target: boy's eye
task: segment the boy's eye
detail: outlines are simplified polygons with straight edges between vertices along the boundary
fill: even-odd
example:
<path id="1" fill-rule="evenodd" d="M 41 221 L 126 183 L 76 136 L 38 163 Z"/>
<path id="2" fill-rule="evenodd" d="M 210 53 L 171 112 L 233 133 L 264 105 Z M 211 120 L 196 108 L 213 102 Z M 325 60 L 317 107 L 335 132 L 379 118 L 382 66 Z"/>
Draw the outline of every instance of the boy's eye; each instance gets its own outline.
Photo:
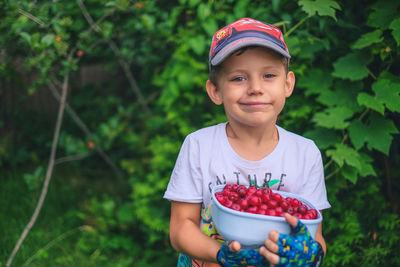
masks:
<path id="1" fill-rule="evenodd" d="M 265 74 L 264 77 L 270 79 L 268 78 L 273 78 L 277 75 L 271 74 Z"/>
<path id="2" fill-rule="evenodd" d="M 244 77 L 238 76 L 240 77 L 235 77 L 231 79 L 232 81 L 239 82 L 243 81 L 246 79 Z"/>

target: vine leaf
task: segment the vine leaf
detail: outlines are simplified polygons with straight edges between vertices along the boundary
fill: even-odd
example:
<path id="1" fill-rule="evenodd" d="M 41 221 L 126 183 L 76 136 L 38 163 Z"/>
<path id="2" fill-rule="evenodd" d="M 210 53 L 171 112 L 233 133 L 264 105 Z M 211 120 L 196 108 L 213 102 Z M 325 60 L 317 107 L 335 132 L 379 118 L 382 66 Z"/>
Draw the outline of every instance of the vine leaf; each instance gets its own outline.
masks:
<path id="1" fill-rule="evenodd" d="M 302 8 L 302 10 L 306 12 L 309 16 L 313 16 L 317 13 L 321 16 L 329 16 L 336 20 L 337 21 L 335 14 L 336 9 L 337 10 L 341 10 L 341 8 L 337 2 L 332 0 L 299 0 L 299 4 Z"/>
<path id="2" fill-rule="evenodd" d="M 369 15 L 366 23 L 368 26 L 383 29 L 381 30 L 387 29 L 390 24 L 391 21 L 398 16 L 398 7 L 400 6 L 400 2 L 398 1 L 394 1 L 389 0 L 385 1 L 378 1 L 373 5 L 371 5 L 371 9 L 373 10 Z"/>
<path id="3" fill-rule="evenodd" d="M 306 88 L 305 95 L 308 96 L 314 94 L 320 94 L 325 91 L 329 89 L 332 84 L 332 77 L 325 72 L 320 69 L 316 69 L 310 70 L 308 74 L 306 75 L 302 75 L 300 78 L 298 85 L 299 87 Z"/>
<path id="4" fill-rule="evenodd" d="M 315 142 L 320 149 L 325 149 L 334 145 L 335 144 L 340 142 L 341 138 L 339 134 L 337 134 L 335 130 L 325 128 L 321 127 L 315 127 L 315 128 L 304 133 L 304 136 L 309 138 L 313 140 L 315 140 Z"/>
<path id="5" fill-rule="evenodd" d="M 356 149 L 360 149 L 366 142 L 369 149 L 375 149 L 387 155 L 388 155 L 391 143 L 393 138 L 391 134 L 395 134 L 399 132 L 393 122 L 384 118 L 380 116 L 375 113 L 375 114 L 371 116 L 369 125 L 366 125 L 359 121 L 353 121 L 349 127 L 349 136 L 352 143 Z"/>
<path id="6" fill-rule="evenodd" d="M 326 90 L 320 93 L 320 95 L 315 99 L 319 102 L 329 107 L 336 106 L 343 106 L 351 109 L 356 112 L 363 108 L 355 101 L 353 100 L 357 98 L 358 92 L 362 90 L 362 83 L 356 83 L 343 80 L 337 80 L 332 90 Z"/>
<path id="7" fill-rule="evenodd" d="M 393 30 L 392 33 L 393 36 L 396 41 L 398 46 L 400 46 L 400 18 L 396 18 L 398 19 L 393 20 L 389 26 L 389 28 Z"/>
<path id="8" fill-rule="evenodd" d="M 349 124 L 350 123 L 345 121 L 345 120 L 353 116 L 354 113 L 355 112 L 347 107 L 341 107 L 343 106 L 339 107 L 334 107 L 326 109 L 325 112 L 320 112 L 315 114 L 312 120 L 313 121 L 318 125 L 323 127 L 337 129 L 342 129 L 346 128 Z"/>
<path id="9" fill-rule="evenodd" d="M 360 157 L 361 168 L 360 172 L 360 176 L 364 177 L 370 175 L 377 176 L 372 164 L 373 160 L 371 157 L 364 153 L 359 153 Z"/>
<path id="10" fill-rule="evenodd" d="M 379 43 L 382 42 L 384 38 L 382 36 L 382 31 L 378 29 L 372 32 L 367 33 L 361 36 L 352 46 L 353 49 L 361 49 L 369 46 L 375 43 Z"/>
<path id="11" fill-rule="evenodd" d="M 385 109 L 383 104 L 378 101 L 377 101 L 376 97 L 370 95 L 364 92 L 362 92 L 357 96 L 357 100 L 359 104 L 365 106 L 374 110 L 378 112 L 383 115 Z"/>
<path id="12" fill-rule="evenodd" d="M 333 76 L 344 79 L 348 79 L 352 81 L 357 81 L 362 79 L 368 76 L 367 64 L 371 61 L 371 57 L 361 53 L 350 53 L 340 58 L 333 64 L 334 68 Z"/>
<path id="13" fill-rule="evenodd" d="M 345 163 L 358 169 L 359 170 L 361 170 L 361 164 L 359 160 L 359 153 L 354 149 L 344 144 L 337 144 L 335 149 L 331 149 L 326 151 L 327 156 L 329 156 L 340 166 L 338 167 L 343 167 L 344 163 Z"/>
<path id="14" fill-rule="evenodd" d="M 387 79 L 380 79 L 372 85 L 372 88 L 376 95 L 377 100 L 383 104 L 391 111 L 396 112 L 400 112 L 400 83 L 392 82 L 391 80 Z"/>

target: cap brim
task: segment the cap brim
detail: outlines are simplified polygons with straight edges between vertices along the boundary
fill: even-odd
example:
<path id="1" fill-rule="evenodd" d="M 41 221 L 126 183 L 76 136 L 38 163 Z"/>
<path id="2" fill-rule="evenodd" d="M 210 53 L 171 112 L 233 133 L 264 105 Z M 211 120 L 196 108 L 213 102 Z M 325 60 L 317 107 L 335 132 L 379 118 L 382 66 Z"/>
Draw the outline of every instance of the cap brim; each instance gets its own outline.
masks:
<path id="1" fill-rule="evenodd" d="M 271 41 L 262 38 L 254 37 L 245 37 L 228 44 L 222 49 L 219 51 L 215 57 L 211 59 L 210 64 L 213 66 L 219 65 L 223 61 L 233 53 L 239 49 L 244 47 L 251 46 L 260 46 L 264 47 L 269 48 L 286 57 L 290 59 L 291 57 L 288 51 L 285 50 L 276 44 Z"/>

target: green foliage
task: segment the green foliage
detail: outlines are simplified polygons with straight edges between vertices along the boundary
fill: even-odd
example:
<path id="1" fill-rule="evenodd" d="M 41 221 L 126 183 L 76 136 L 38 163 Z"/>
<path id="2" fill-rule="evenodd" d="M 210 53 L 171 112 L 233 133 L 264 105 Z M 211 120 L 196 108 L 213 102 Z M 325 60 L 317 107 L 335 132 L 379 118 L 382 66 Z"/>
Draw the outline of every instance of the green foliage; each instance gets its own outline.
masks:
<path id="1" fill-rule="evenodd" d="M 273 23 L 282 29 L 292 57 L 290 65 L 296 76 L 296 87 L 279 120 L 280 126 L 313 139 L 321 150 L 324 159 L 327 188 L 332 208 L 324 212 L 324 232 L 328 248 L 325 266 L 394 266 L 400 264 L 399 251 L 400 219 L 398 215 L 399 171 L 400 80 L 398 76 L 400 57 L 400 1 L 352 1 L 316 0 L 231 1 L 180 0 L 176 1 L 89 1 L 10 1 L 0 3 L 0 69 L 1 85 L 18 93 L 13 106 L 0 109 L 0 168 L 6 172 L 20 174 L 4 180 L 4 203 L 14 203 L 17 199 L 5 193 L 6 188 L 18 192 L 23 213 L 17 207 L 3 208 L 0 217 L 16 227 L 8 226 L 1 252 L 0 265 L 6 261 L 36 201 L 45 174 L 54 126 L 54 113 L 44 110 L 29 110 L 30 99 L 54 85 L 59 89 L 67 71 L 71 71 L 68 105 L 74 110 L 65 114 L 58 146 L 55 178 L 64 177 L 64 183 L 50 188 L 52 195 L 40 216 L 42 222 L 33 228 L 32 237 L 16 257 L 16 264 L 22 264 L 28 260 L 35 264 L 54 266 L 172 266 L 176 265 L 176 255 L 168 241 L 169 203 L 162 198 L 183 139 L 191 131 L 226 120 L 223 109 L 214 105 L 208 98 L 204 89 L 208 74 L 208 52 L 211 36 L 218 28 L 242 17 L 251 17 Z M 96 82 L 80 85 L 79 78 L 85 68 L 94 64 L 101 65 L 110 77 L 96 77 Z M 128 77 L 123 64 L 127 67 L 135 81 Z M 60 212 L 65 206 L 69 211 L 64 214 Z M 67 235 L 71 229 L 81 229 Z M 136 84 L 140 97 L 132 84 Z"/>

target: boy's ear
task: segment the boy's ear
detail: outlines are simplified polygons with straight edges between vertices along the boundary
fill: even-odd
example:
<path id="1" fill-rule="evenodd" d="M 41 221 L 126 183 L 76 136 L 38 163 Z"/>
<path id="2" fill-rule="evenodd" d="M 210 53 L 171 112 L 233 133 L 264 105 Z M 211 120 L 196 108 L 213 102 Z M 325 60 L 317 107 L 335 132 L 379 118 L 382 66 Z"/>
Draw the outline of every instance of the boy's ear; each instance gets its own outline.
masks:
<path id="1" fill-rule="evenodd" d="M 295 81 L 295 76 L 293 72 L 291 71 L 289 71 L 286 78 L 285 89 L 285 95 L 286 97 L 290 97 L 294 89 Z"/>
<path id="2" fill-rule="evenodd" d="M 218 105 L 222 104 L 223 103 L 221 94 L 219 90 L 217 89 L 216 85 L 209 80 L 207 80 L 206 84 L 206 88 L 208 95 L 213 102 Z"/>

